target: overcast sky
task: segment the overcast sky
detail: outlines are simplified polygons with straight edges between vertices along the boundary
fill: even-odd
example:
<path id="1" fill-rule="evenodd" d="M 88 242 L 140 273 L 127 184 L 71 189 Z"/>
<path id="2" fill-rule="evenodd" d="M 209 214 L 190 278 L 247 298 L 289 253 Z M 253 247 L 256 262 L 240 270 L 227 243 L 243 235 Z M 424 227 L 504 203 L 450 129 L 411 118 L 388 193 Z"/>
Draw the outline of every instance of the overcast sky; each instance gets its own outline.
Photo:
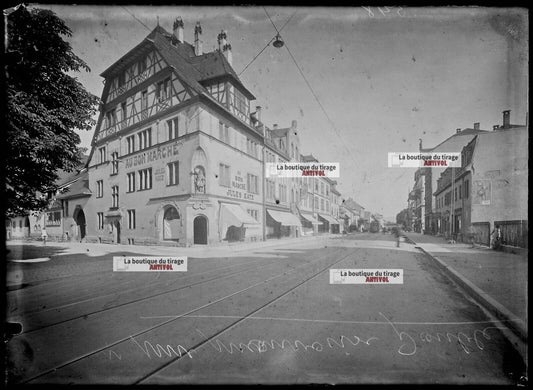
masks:
<path id="1" fill-rule="evenodd" d="M 435 146 L 461 128 L 473 127 L 473 122 L 480 122 L 482 129 L 490 130 L 494 124 L 502 124 L 502 110 L 511 109 L 511 123 L 525 124 L 527 110 L 528 22 L 526 10 L 498 8 L 381 8 L 323 8 L 265 7 L 278 30 L 293 16 L 280 33 L 287 45 L 279 50 L 270 45 L 239 77 L 257 99 L 251 106 L 262 105 L 262 120 L 269 126 L 289 127 L 292 120 L 297 119 L 303 154 L 312 154 L 322 162 L 341 162 L 341 172 L 338 188 L 345 198 L 352 197 L 368 210 L 392 217 L 407 205 L 407 194 L 413 183 L 414 168 L 387 168 L 387 152 L 417 151 L 420 137 L 425 147 Z M 232 44 L 234 69 L 239 74 L 277 33 L 262 7 L 120 6 L 36 6 L 51 9 L 74 31 L 70 41 L 75 53 L 87 63 L 92 71 L 78 75 L 79 80 L 95 95 L 101 96 L 103 85 L 100 73 L 138 44 L 158 23 L 170 33 L 175 17 L 181 16 L 185 24 L 185 40 L 192 43 L 195 23 L 201 21 L 204 52 L 217 48 L 217 35 L 223 29 L 227 30 L 228 42 Z M 291 52 L 319 101 L 314 96 L 291 58 Z M 82 135 L 83 146 L 90 147 L 92 132 Z"/>

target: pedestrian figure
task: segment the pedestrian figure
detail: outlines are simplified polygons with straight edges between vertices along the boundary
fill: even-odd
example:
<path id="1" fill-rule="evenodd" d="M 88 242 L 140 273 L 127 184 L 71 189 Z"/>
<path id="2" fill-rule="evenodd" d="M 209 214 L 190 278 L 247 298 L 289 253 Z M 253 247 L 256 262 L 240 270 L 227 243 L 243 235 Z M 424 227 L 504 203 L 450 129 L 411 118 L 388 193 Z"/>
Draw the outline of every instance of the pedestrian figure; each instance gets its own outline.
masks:
<path id="1" fill-rule="evenodd" d="M 41 237 L 43 241 L 43 245 L 46 245 L 47 236 L 47 232 L 45 227 L 43 227 L 41 233 Z"/>
<path id="2" fill-rule="evenodd" d="M 402 234 L 401 229 L 400 227 L 396 227 L 395 230 L 396 239 L 397 243 L 397 247 L 400 247 L 400 241 Z"/>
<path id="3" fill-rule="evenodd" d="M 473 224 L 470 224 L 468 231 L 468 237 L 470 240 L 471 244 L 471 248 L 475 248 L 475 230 Z"/>
<path id="4" fill-rule="evenodd" d="M 491 248 L 495 250 L 497 250 L 500 248 L 501 244 L 501 230 L 499 225 L 496 225 L 494 229 L 491 234 Z"/>

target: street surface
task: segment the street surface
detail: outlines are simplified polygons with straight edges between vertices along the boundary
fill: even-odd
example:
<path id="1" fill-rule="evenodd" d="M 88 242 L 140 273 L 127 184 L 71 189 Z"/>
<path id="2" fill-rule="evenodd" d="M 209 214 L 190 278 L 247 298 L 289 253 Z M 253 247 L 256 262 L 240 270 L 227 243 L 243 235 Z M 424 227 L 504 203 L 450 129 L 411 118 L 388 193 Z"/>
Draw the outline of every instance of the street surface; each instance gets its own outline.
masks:
<path id="1" fill-rule="evenodd" d="M 11 337 L 7 345 L 9 383 L 111 384 L 242 383 L 283 384 L 306 383 L 402 384 L 411 383 L 442 384 L 513 384 L 516 373 L 524 369 L 522 360 L 486 314 L 440 271 L 430 259 L 410 244 L 404 242 L 398 249 L 393 235 L 367 233 L 340 237 L 284 242 L 274 247 L 261 247 L 236 253 L 213 249 L 198 256 L 188 255 L 188 272 L 113 272 L 112 256 L 149 254 L 155 256 L 182 256 L 179 248 L 142 247 L 128 246 L 126 252 L 109 245 L 85 244 L 85 252 L 73 253 L 50 242 L 46 246 L 11 246 L 11 259 L 41 257 L 39 262 L 8 262 L 7 321 L 22 323 L 23 333 Z M 403 285 L 330 284 L 329 269 L 404 269 Z"/>

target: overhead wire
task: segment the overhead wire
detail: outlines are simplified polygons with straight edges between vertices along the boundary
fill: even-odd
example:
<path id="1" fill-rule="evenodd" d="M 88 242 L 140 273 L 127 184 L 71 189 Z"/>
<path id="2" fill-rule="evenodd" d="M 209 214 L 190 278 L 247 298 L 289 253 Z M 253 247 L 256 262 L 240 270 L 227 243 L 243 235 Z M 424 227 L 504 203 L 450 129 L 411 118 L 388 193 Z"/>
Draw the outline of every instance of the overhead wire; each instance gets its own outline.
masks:
<path id="1" fill-rule="evenodd" d="M 343 145 L 349 155 L 351 155 L 353 151 L 350 151 L 346 145 L 346 143 L 336 127 L 333 121 L 329 115 L 309 82 L 288 46 L 285 40 L 284 45 L 288 52 L 293 62 L 297 68 L 304 81 L 308 87 L 315 100 L 321 109 L 331 126 L 334 131 L 342 142 Z M 280 35 L 279 31 L 272 20 L 265 7 L 263 5 L 263 9 L 271 23 L 274 27 L 278 35 Z"/>
<path id="2" fill-rule="evenodd" d="M 261 50 L 256 56 L 254 56 L 252 60 L 244 67 L 242 71 L 238 74 L 239 76 L 244 73 L 247 68 L 256 60 L 259 55 L 263 53 L 266 48 L 278 37 L 274 36 Z M 295 15 L 298 11 L 295 11 L 280 29 L 278 32 L 277 27 L 276 30 L 278 33 L 283 30 L 283 29 Z"/>

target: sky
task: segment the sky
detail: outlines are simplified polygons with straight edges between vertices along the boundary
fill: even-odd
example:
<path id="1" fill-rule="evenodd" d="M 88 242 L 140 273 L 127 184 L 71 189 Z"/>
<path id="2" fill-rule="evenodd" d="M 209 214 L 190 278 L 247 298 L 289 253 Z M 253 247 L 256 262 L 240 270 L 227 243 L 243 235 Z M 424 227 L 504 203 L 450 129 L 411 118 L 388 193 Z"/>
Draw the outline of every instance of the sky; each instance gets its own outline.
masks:
<path id="1" fill-rule="evenodd" d="M 344 198 L 351 197 L 368 210 L 392 219 L 407 206 L 407 196 L 414 183 L 415 168 L 387 168 L 388 152 L 417 152 L 420 138 L 425 148 L 435 146 L 453 134 L 457 128 L 472 128 L 474 122 L 480 122 L 482 129 L 491 130 L 493 125 L 502 123 L 502 110 L 511 110 L 511 123 L 525 124 L 528 104 L 528 10 L 515 8 L 435 7 L 414 8 L 404 7 L 268 7 L 119 6 L 31 4 L 36 7 L 51 9 L 71 27 L 73 35 L 68 39 L 75 53 L 89 65 L 91 72 L 75 74 L 88 91 L 100 97 L 103 89 L 102 72 L 144 39 L 158 24 L 171 33 L 173 22 L 179 15 L 184 20 L 184 39 L 192 44 L 195 22 L 201 22 L 204 53 L 217 47 L 217 34 L 225 29 L 233 54 L 233 67 L 244 84 L 256 97 L 251 107 L 262 106 L 262 121 L 268 126 L 289 127 L 293 119 L 297 121 L 302 154 L 312 154 L 321 162 L 340 162 L 340 176 L 337 187 Z M 279 49 L 270 45 L 252 62 L 254 58 L 277 33 L 273 24 L 280 30 L 285 46 Z M 90 147 L 93 132 L 83 132 L 81 146 Z"/>

